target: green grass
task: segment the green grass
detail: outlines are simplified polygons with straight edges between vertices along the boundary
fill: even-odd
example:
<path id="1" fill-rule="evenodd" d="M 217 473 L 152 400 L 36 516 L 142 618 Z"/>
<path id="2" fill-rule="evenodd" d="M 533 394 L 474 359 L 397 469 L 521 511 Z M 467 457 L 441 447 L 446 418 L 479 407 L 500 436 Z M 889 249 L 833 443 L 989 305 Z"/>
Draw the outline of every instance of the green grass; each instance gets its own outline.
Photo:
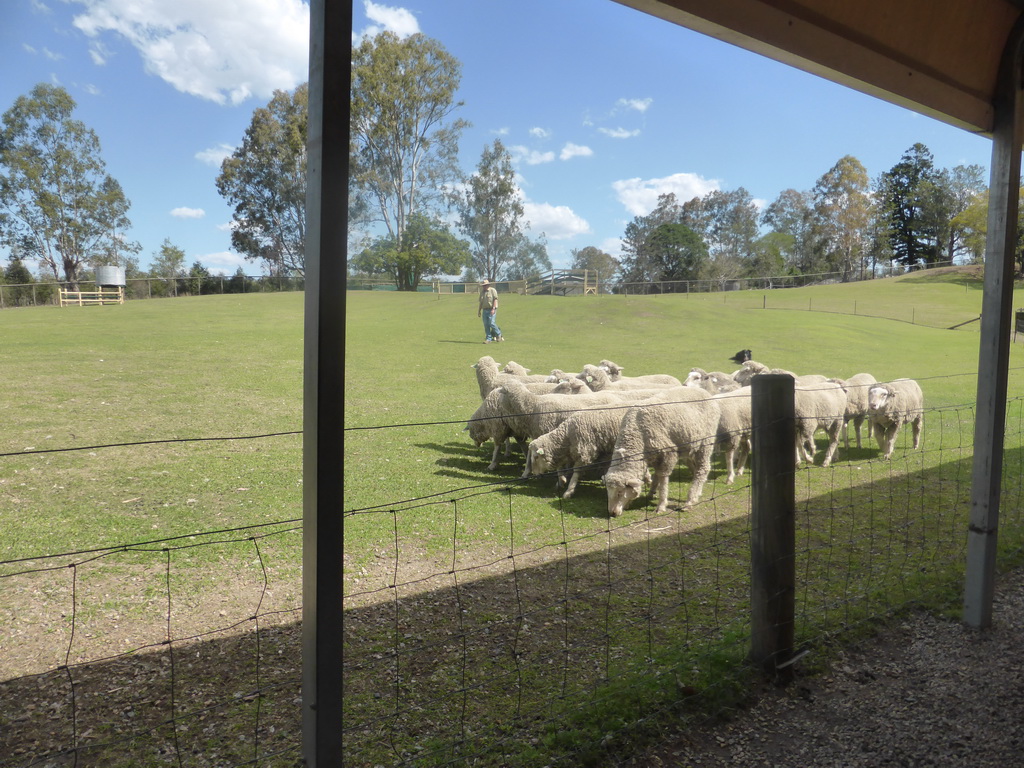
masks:
<path id="1" fill-rule="evenodd" d="M 645 735 L 645 723 L 722 712 L 746 695 L 744 607 L 747 599 L 749 474 L 728 488 L 717 460 L 701 506 L 654 519 L 642 504 L 609 522 L 604 489 L 590 478 L 570 501 L 555 500 L 548 480 L 520 484 L 516 459 L 488 473 L 489 447 L 475 449 L 462 428 L 480 402 L 472 364 L 484 353 L 543 372 L 611 358 L 632 374 L 667 372 L 683 378 L 691 367 L 732 371 L 731 354 L 751 347 L 757 360 L 798 372 L 847 376 L 866 370 L 880 379 L 910 376 L 921 381 L 929 408 L 924 451 L 912 455 L 902 438 L 895 462 L 880 465 L 869 447 L 840 457 L 833 469 L 800 472 L 800 642 L 809 646 L 874 626 L 877 618 L 917 603 L 947 611 L 959 598 L 977 368 L 980 283 L 969 274 L 935 272 L 867 283 L 769 291 L 639 297 L 503 297 L 499 322 L 508 341 L 485 347 L 473 297 L 357 291 L 347 295 L 344 476 L 346 628 L 346 718 L 361 724 L 346 738 L 352 765 L 390 764 L 401 753 L 424 765 L 476 755 L 482 764 L 532 765 L 566 752 L 595 763 Z M 0 561 L 176 537 L 204 543 L 201 532 L 301 518 L 301 435 L 285 435 L 250 441 L 181 442 L 64 452 L 43 450 L 164 439 L 258 435 L 302 428 L 302 294 L 259 294 L 131 302 L 119 307 L 18 309 L 0 312 L 5 397 L 0 405 L 0 499 L 6 515 L 0 533 Z M 110 584 L 131 580 L 120 609 L 139 622 L 158 621 L 168 575 L 165 552 L 119 552 L 104 571 L 79 569 L 83 628 L 101 634 L 120 597 Z M 171 552 L 172 595 L 195 620 L 226 582 L 259 591 L 263 568 L 245 541 Z M 275 592 L 297 597 L 301 537 L 273 536 L 262 550 Z M 1007 450 L 1003 548 L 1008 557 L 1020 546 L 1020 450 Z M 1021 391 L 1024 350 L 1013 345 L 1010 393 Z M 17 610 L 40 595 L 12 578 Z M 689 473 L 681 467 L 673 477 L 671 498 L 684 498 Z M 1019 445 L 1022 417 L 1014 410 L 1006 430 Z M 59 606 L 69 587 L 61 581 L 43 602 Z M 0 630 L 17 615 L 0 612 Z"/>

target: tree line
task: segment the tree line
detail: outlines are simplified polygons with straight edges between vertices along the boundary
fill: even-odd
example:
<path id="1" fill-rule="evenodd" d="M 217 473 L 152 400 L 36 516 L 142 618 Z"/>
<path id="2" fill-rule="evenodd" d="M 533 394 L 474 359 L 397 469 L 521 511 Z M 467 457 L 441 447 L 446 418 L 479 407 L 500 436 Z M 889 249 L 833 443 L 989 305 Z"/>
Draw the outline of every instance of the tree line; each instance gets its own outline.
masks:
<path id="1" fill-rule="evenodd" d="M 530 233 L 509 152 L 498 139 L 484 148 L 473 173 L 465 174 L 459 166 L 459 140 L 468 123 L 458 115 L 465 103 L 456 100 L 462 65 L 439 42 L 419 33 L 403 39 L 384 31 L 353 49 L 349 197 L 350 273 L 386 277 L 401 290 L 414 290 L 424 277 L 459 274 L 464 281 L 531 278 L 551 269 L 544 233 Z M 761 210 L 746 189 L 719 190 L 688 200 L 662 194 L 654 210 L 627 223 L 618 258 L 590 245 L 572 251 L 572 268 L 597 270 L 611 282 L 648 284 L 831 272 L 847 280 L 874 276 L 879 270 L 983 259 L 988 194 L 980 165 L 938 169 L 928 148 L 918 142 L 895 165 L 872 180 L 856 157 L 844 156 L 807 191 L 787 189 Z M 12 261 L 33 258 L 53 280 L 77 284 L 86 270 L 105 265 L 121 266 L 138 277 L 139 244 L 127 238 L 130 204 L 117 181 L 106 172 L 96 135 L 72 115 L 76 104 L 62 87 L 41 83 L 4 113 L 0 130 L 0 242 L 9 247 Z M 215 186 L 233 209 L 231 247 L 271 275 L 304 275 L 305 190 L 308 89 L 305 83 L 292 91 L 276 91 L 266 106 L 256 109 L 238 147 L 223 161 Z M 167 239 L 152 259 L 152 276 L 180 277 L 185 258 Z M 1020 247 L 1017 265 L 1024 271 Z"/>

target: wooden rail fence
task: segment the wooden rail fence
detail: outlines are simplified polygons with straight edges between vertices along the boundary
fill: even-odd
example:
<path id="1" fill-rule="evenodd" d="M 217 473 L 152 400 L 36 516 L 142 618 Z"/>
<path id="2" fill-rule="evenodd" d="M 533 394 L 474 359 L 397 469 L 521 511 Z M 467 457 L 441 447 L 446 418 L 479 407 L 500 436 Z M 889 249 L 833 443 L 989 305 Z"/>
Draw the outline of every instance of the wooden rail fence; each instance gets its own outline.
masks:
<path id="1" fill-rule="evenodd" d="M 72 291 L 61 288 L 59 292 L 60 307 L 71 305 L 83 306 L 88 305 L 123 304 L 125 300 L 123 286 L 116 286 L 116 290 L 105 290 L 101 288 L 93 291 Z"/>

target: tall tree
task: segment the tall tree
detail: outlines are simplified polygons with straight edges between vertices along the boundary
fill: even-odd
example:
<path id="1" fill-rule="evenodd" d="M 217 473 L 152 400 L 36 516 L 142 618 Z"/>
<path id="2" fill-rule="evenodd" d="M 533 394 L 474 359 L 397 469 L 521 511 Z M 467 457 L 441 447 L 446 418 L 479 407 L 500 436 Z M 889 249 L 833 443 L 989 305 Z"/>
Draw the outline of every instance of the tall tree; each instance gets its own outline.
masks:
<path id="1" fill-rule="evenodd" d="M 818 179 L 813 191 L 815 223 L 831 271 L 841 272 L 843 281 L 847 282 L 855 277 L 863 278 L 867 243 L 870 207 L 870 185 L 867 171 L 857 158 L 847 155 L 842 158 L 827 172 Z"/>
<path id="2" fill-rule="evenodd" d="M 234 208 L 231 238 L 233 248 L 249 260 L 262 262 L 270 274 L 304 274 L 305 231 L 306 147 L 308 112 L 308 84 L 302 84 L 293 93 L 276 90 L 267 106 L 256 109 L 241 144 L 222 164 L 216 183 L 218 191 Z"/>
<path id="3" fill-rule="evenodd" d="M 619 261 L 609 254 L 594 246 L 587 246 L 581 249 L 572 249 L 571 253 L 572 257 L 571 268 L 577 270 L 589 270 L 598 273 L 600 279 L 606 282 L 612 281 L 619 267 Z"/>
<path id="4" fill-rule="evenodd" d="M 368 218 L 384 225 L 393 242 L 400 243 L 409 220 L 415 212 L 432 213 L 440 207 L 447 189 L 460 178 L 457 160 L 459 136 L 468 123 L 454 116 L 463 103 L 454 99 L 461 80 L 461 65 L 440 43 L 419 33 L 403 39 L 387 31 L 365 39 L 353 50 L 351 92 L 351 126 L 352 152 L 350 176 L 351 196 Z"/>
<path id="5" fill-rule="evenodd" d="M 378 238 L 352 260 L 352 269 L 369 274 L 388 274 L 400 291 L 415 291 L 424 275 L 447 274 L 456 274 L 471 262 L 469 243 L 455 237 L 438 221 L 421 214 L 413 214 L 409 219 L 400 244 L 389 235 Z"/>
<path id="6" fill-rule="evenodd" d="M 891 242 L 894 260 L 909 267 L 924 263 L 932 263 L 940 260 L 939 244 L 934 229 L 936 218 L 930 215 L 929 196 L 933 191 L 936 175 L 932 154 L 923 143 L 915 143 L 892 169 L 882 174 L 880 188 L 876 191 L 887 201 L 890 218 Z"/>
<path id="7" fill-rule="evenodd" d="M 498 138 L 492 144 L 484 148 L 476 172 L 470 177 L 463 190 L 454 197 L 458 209 L 460 230 L 472 241 L 472 269 L 478 275 L 493 280 L 525 278 L 543 267 L 551 269 L 544 244 L 530 241 L 525 234 L 526 224 L 523 219 L 524 209 L 520 192 L 516 184 L 510 154 Z"/>
<path id="8" fill-rule="evenodd" d="M 139 247 L 123 236 L 132 227 L 127 215 L 130 205 L 119 183 L 106 172 L 97 135 L 82 122 L 72 117 L 76 104 L 65 89 L 41 82 L 26 96 L 20 96 L 3 115 L 0 133 L 0 242 L 21 248 L 22 253 L 38 260 L 42 268 L 77 287 L 84 266 L 101 257 L 139 251 Z"/>
<path id="9" fill-rule="evenodd" d="M 708 261 L 708 248 L 703 238 L 686 225 L 679 223 L 663 223 L 654 229 L 648 238 L 646 248 L 651 264 L 654 269 L 653 280 L 674 282 L 694 280 L 699 278 Z M 665 288 L 666 292 L 675 292 L 685 290 L 685 286 L 677 285 L 670 285 Z"/>
<path id="10" fill-rule="evenodd" d="M 798 191 L 794 189 L 786 189 L 781 192 L 774 202 L 767 206 L 761 216 L 761 223 L 772 231 L 787 237 L 776 243 L 780 248 L 788 270 L 799 273 L 812 273 L 820 270 L 817 255 L 818 251 L 815 232 L 813 209 L 810 193 Z"/>
<path id="11" fill-rule="evenodd" d="M 184 266 L 185 260 L 185 251 L 172 243 L 169 238 L 165 238 L 160 249 L 151 260 L 151 276 L 166 279 L 168 287 L 175 297 L 178 293 L 178 279 L 185 276 Z"/>
<path id="12" fill-rule="evenodd" d="M 685 223 L 691 230 L 702 231 L 702 226 L 699 222 L 699 214 L 689 202 L 691 209 L 690 216 L 684 213 L 685 206 L 680 205 L 674 193 L 659 194 L 657 206 L 646 216 L 637 216 L 626 226 L 623 239 L 623 252 L 620 269 L 621 281 L 625 283 L 650 283 L 659 279 L 659 267 L 653 260 L 649 241 L 652 234 L 662 224 Z M 638 290 L 646 292 L 646 288 L 642 287 Z M 699 198 L 694 201 L 699 204 Z"/>
<path id="13" fill-rule="evenodd" d="M 984 195 L 987 201 L 984 167 L 978 165 L 958 165 L 951 169 L 941 171 L 942 184 L 946 188 L 949 207 L 947 214 L 949 218 L 948 227 L 948 240 L 946 251 L 951 261 L 960 256 L 966 256 L 972 260 L 975 256 L 975 248 L 967 239 L 967 234 L 959 223 L 959 217 Z"/>

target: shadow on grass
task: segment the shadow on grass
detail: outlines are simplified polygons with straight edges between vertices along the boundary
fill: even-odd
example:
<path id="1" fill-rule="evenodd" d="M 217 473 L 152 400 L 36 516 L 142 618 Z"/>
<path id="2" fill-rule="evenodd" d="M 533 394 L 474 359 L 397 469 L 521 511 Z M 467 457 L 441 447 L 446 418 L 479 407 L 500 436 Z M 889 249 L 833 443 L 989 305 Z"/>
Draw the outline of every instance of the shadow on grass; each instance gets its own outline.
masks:
<path id="1" fill-rule="evenodd" d="M 578 534 L 525 546 L 505 532 L 505 554 L 482 562 L 456 552 L 451 568 L 425 568 L 417 579 L 347 598 L 342 651 L 345 677 L 344 766 L 455 764 L 529 766 L 565 759 L 574 764 L 601 764 L 648 736 L 659 722 L 700 720 L 729 711 L 749 696 L 754 678 L 747 665 L 750 532 L 746 493 L 716 493 L 721 483 L 712 483 L 698 507 L 654 517 L 642 508 Z M 75 665 L 0 683 L 0 766 L 162 765 L 178 754 L 187 765 L 233 765 L 281 750 L 287 753 L 259 761 L 258 765 L 298 765 L 300 634 L 294 623 L 178 645 L 156 652 Z M 969 501 L 970 455 L 951 450 L 937 456 L 901 450 L 893 461 L 800 469 L 797 479 L 797 630 L 800 643 L 814 646 L 914 605 L 947 605 L 959 598 Z M 1006 452 L 1001 547 L 1021 546 L 1021 450 Z M 579 505 L 603 510 L 601 487 L 579 488 Z M 574 503 L 554 500 L 551 512 L 571 518 L 581 515 Z M 680 499 L 687 489 L 675 474 L 671 497 Z M 109 750 L 91 745 L 119 739 Z"/>

